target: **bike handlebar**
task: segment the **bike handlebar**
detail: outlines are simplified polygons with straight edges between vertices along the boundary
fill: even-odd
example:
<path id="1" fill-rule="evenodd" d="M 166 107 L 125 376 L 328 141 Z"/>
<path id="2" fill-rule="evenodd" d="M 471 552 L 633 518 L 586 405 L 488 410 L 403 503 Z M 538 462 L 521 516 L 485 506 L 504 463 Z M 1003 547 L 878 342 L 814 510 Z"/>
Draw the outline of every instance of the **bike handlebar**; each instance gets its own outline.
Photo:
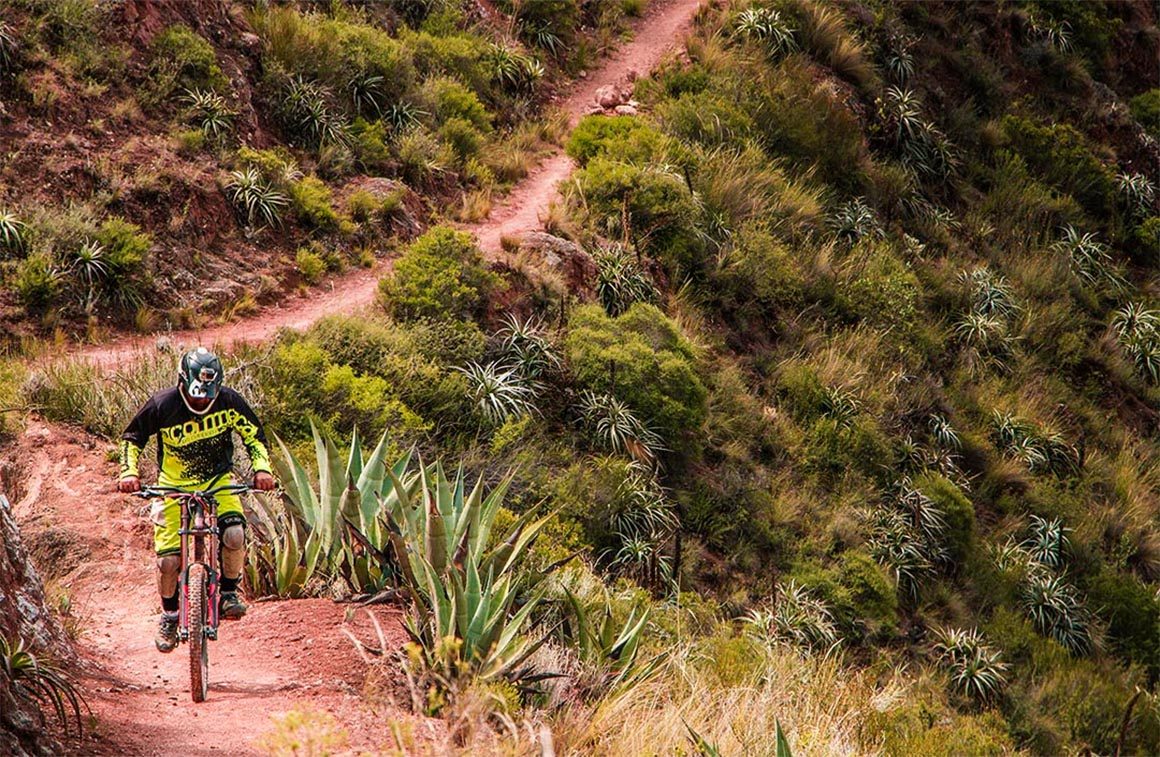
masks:
<path id="1" fill-rule="evenodd" d="M 132 495 L 144 498 L 175 495 L 189 497 L 197 496 L 210 497 L 222 492 L 243 493 L 258 490 L 247 484 L 224 484 L 208 490 L 187 489 L 178 487 L 157 485 L 144 487 Z"/>

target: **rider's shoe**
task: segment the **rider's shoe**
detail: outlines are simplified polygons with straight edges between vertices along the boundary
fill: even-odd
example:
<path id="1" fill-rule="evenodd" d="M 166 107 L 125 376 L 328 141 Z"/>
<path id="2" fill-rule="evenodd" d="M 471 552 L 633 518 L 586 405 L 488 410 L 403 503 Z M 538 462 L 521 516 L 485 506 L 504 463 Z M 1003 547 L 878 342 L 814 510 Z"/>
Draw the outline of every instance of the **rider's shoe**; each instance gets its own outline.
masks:
<path id="1" fill-rule="evenodd" d="M 178 629 L 179 617 L 177 613 L 170 614 L 163 613 L 160 620 L 158 631 L 155 637 L 155 643 L 157 650 L 163 653 L 168 653 L 172 651 L 177 647 L 179 642 Z"/>
<path id="2" fill-rule="evenodd" d="M 241 600 L 236 592 L 223 592 L 221 596 L 220 610 L 222 617 L 234 620 L 239 619 L 245 615 L 248 608 Z"/>

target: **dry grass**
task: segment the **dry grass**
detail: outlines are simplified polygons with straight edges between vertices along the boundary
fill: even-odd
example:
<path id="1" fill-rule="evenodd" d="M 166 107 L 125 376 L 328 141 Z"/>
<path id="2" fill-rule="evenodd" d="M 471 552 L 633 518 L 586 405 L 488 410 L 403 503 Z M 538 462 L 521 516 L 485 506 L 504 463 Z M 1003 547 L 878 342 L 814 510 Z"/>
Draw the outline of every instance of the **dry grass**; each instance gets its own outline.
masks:
<path id="1" fill-rule="evenodd" d="M 836 9 L 822 4 L 814 0 L 800 0 L 799 9 L 802 20 L 801 34 L 806 48 L 821 62 L 833 69 L 838 75 L 854 83 L 864 91 L 871 92 L 878 88 L 879 82 L 867 46 L 847 27 L 842 13 Z"/>
<path id="2" fill-rule="evenodd" d="M 562 753 L 601 755 L 676 754 L 691 752 L 687 724 L 725 754 L 774 755 L 775 745 L 771 737 L 779 720 L 796 754 L 862 754 L 874 752 L 877 744 L 864 742 L 867 716 L 890 708 L 905 697 L 906 687 L 895 675 L 884 685 L 876 685 L 871 675 L 845 667 L 837 658 L 803 659 L 795 653 L 750 645 L 744 649 L 759 656 L 731 657 L 736 669 L 722 676 L 724 661 L 709 658 L 719 651 L 690 646 L 672 650 L 658 676 L 622 694 L 599 703 L 591 710 L 569 710 L 551 720 L 556 748 Z"/>
<path id="3" fill-rule="evenodd" d="M 457 214 L 459 222 L 473 223 L 487 218 L 491 211 L 493 205 L 492 188 L 481 188 L 464 193 L 461 205 Z"/>

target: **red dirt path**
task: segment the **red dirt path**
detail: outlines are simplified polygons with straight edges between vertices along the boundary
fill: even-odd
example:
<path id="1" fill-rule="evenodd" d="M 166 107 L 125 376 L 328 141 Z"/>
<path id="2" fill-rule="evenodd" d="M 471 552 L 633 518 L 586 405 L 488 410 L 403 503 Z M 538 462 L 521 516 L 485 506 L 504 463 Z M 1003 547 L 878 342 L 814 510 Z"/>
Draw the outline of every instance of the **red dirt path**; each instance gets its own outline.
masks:
<path id="1" fill-rule="evenodd" d="M 268 308 L 250 318 L 214 327 L 168 333 L 169 341 L 180 347 L 202 344 L 224 346 L 245 342 L 252 343 L 270 339 L 279 328 L 303 329 L 326 315 L 352 313 L 373 303 L 379 278 L 392 267 L 388 260 L 371 269 L 356 271 L 336 277 L 322 286 L 279 307 Z M 654 0 L 643 18 L 634 25 L 634 38 L 608 57 L 584 79 L 577 81 L 559 105 L 570 116 L 570 128 L 593 106 L 596 91 L 602 86 L 627 83 L 633 74 L 646 75 L 681 39 L 702 0 Z M 540 216 L 557 196 L 557 185 L 571 173 L 575 163 L 558 148 L 494 208 L 487 219 L 463 228 L 476 236 L 485 255 L 496 260 L 503 255 L 499 242 L 503 236 L 540 228 Z M 76 354 L 101 365 L 116 365 L 137 354 L 153 350 L 158 334 L 122 338 L 77 350 Z"/>
<path id="2" fill-rule="evenodd" d="M 330 714 L 350 736 L 349 749 L 375 753 L 392 745 L 387 719 L 409 721 L 417 735 L 440 736 L 441 724 L 382 705 L 374 712 L 363 698 L 367 667 L 342 629 L 348 627 L 360 638 L 377 646 L 377 637 L 362 609 L 344 624 L 346 607 L 325 599 L 253 602 L 246 618 L 222 625 L 219 640 L 211 643 L 210 692 L 204 704 L 190 701 L 187 647 L 164 656 L 154 649 L 152 639 L 160 606 L 155 589 L 150 527 L 140 501 L 112 491 L 115 466 L 105 459 L 108 443 L 80 432 L 34 421 L 5 456 L 19 465 L 21 488 L 13 509 L 27 544 L 52 542 L 70 545 L 39 566 L 71 599 L 70 617 L 79 629 L 81 681 L 97 721 L 83 741 L 70 743 L 70 751 L 87 755 L 257 755 L 257 742 L 276 727 L 274 718 L 294 709 Z M 397 608 L 374 608 L 392 647 L 405 643 Z"/>

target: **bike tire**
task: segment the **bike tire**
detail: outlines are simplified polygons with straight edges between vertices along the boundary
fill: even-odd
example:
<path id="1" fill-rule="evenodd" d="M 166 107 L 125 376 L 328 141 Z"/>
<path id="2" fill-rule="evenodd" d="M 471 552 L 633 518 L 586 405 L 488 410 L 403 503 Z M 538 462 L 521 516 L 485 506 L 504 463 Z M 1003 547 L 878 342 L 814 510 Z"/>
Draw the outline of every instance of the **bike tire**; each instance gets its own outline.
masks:
<path id="1" fill-rule="evenodd" d="M 193 702 L 203 702 L 207 696 L 208 686 L 208 640 L 206 635 L 207 617 L 207 574 L 205 566 L 196 562 L 188 568 L 188 643 L 190 659 L 190 691 Z"/>

